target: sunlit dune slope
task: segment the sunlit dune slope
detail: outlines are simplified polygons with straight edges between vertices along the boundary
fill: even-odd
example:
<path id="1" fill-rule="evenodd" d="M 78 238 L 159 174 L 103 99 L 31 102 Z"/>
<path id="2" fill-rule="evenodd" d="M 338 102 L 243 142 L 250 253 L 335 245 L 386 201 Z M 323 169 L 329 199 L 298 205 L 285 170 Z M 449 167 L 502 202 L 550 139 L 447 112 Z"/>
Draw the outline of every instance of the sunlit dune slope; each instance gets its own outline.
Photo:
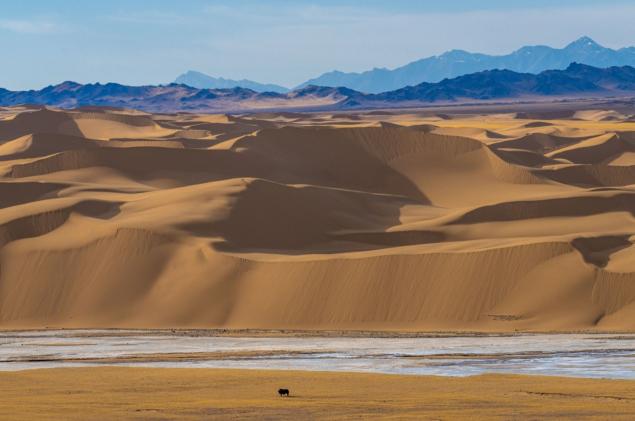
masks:
<path id="1" fill-rule="evenodd" d="M 4 108 L 0 120 L 0 328 L 45 327 L 213 327 L 234 328 L 511 331 L 516 330 L 635 330 L 635 126 L 628 115 L 607 110 L 591 110 L 532 120 L 520 114 L 441 116 L 412 112 L 342 114 L 154 115 L 124 110 L 95 108 L 69 111 L 33 108 Z"/>

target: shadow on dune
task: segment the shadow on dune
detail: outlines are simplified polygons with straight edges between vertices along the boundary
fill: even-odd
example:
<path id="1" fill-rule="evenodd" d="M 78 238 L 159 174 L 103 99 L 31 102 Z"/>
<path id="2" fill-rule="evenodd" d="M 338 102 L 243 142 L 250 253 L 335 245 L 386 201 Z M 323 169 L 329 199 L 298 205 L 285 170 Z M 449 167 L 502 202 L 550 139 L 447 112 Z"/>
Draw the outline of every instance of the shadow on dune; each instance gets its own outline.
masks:
<path id="1" fill-rule="evenodd" d="M 631 246 L 632 244 L 629 239 L 631 235 L 628 233 L 623 235 L 613 235 L 594 237 L 582 237 L 574 239 L 571 243 L 581 254 L 586 262 L 602 268 L 606 266 L 610 259 L 610 255 L 620 250 Z"/>
<path id="2" fill-rule="evenodd" d="M 0 121 L 0 142 L 13 139 L 28 134 L 45 133 L 62 134 L 79 137 L 84 137 L 73 117 L 67 113 L 42 108 L 35 111 L 24 112 L 19 114 L 12 120 Z"/>
<path id="3" fill-rule="evenodd" d="M 279 129 L 239 140 L 230 150 L 198 150 L 149 147 L 82 149 L 66 150 L 32 162 L 14 165 L 8 177 L 19 178 L 48 174 L 52 172 L 102 166 L 116 169 L 134 179 L 170 178 L 184 185 L 231 178 L 249 177 L 266 179 L 285 184 L 305 184 L 405 196 L 424 204 L 430 202 L 413 182 L 389 166 L 387 159 L 364 147 L 364 135 L 371 129 L 352 129 L 351 133 L 361 130 L 361 141 L 356 141 L 354 135 L 344 138 L 336 136 L 341 129 L 324 129 L 331 131 L 321 133 L 312 129 Z"/>
<path id="4" fill-rule="evenodd" d="M 28 203 L 52 197 L 55 197 L 55 193 L 68 186 L 63 184 L 43 182 L 0 182 L 0 208 L 6 208 L 24 203 Z"/>
<path id="5" fill-rule="evenodd" d="M 620 211 L 628 212 L 635 216 L 635 195 L 631 193 L 619 193 L 608 196 L 604 195 L 581 196 L 535 200 L 507 202 L 479 207 L 467 212 L 449 224 L 472 224 L 489 222 L 512 221 L 541 218 L 556 217 L 576 217 Z"/>
<path id="6" fill-rule="evenodd" d="M 385 232 L 386 229 L 399 224 L 400 210 L 405 205 L 418 203 L 405 197 L 376 194 L 314 186 L 295 187 L 258 179 L 247 183 L 244 189 L 235 194 L 228 216 L 220 221 L 182 224 L 178 227 L 198 236 L 223 237 L 222 241 L 213 244 L 217 249 L 227 251 L 275 251 L 290 254 L 297 254 L 309 251 L 320 253 L 331 253 L 355 250 L 362 250 L 441 241 L 442 234 L 416 231 L 398 232 Z"/>
<path id="7" fill-rule="evenodd" d="M 73 212 L 86 216 L 98 219 L 109 219 L 117 215 L 120 211 L 120 203 L 95 200 L 85 200 L 71 206 L 43 212 L 21 217 L 10 221 L 0 225 L 0 248 L 10 242 L 26 238 L 38 237 L 46 234 L 62 226 L 68 219 Z"/>

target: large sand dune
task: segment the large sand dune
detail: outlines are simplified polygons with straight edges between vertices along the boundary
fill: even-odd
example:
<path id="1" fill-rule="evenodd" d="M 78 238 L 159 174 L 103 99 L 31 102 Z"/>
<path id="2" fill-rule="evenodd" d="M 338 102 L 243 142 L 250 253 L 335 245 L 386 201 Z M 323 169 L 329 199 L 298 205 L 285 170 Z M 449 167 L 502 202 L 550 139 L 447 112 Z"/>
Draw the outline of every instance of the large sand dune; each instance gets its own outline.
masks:
<path id="1" fill-rule="evenodd" d="M 511 331 L 516 330 L 635 330 L 635 125 L 628 114 L 606 110 L 583 110 L 568 114 L 528 113 L 439 115 L 423 112 L 346 114 L 154 115 L 131 111 L 93 108 L 73 111 L 15 107 L 0 110 L 0 328 L 63 327 L 213 327 L 234 328 Z"/>

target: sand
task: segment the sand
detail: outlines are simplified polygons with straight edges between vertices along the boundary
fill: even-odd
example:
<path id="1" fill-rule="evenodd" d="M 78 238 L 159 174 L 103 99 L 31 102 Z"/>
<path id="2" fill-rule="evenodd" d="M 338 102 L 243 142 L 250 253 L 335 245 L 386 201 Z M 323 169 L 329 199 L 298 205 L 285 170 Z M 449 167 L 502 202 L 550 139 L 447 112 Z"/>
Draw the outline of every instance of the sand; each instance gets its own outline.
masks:
<path id="1" fill-rule="evenodd" d="M 115 109 L 65 110 L 31 107 L 3 108 L 0 123 L 0 328 L 84 327 L 432 331 L 635 331 L 635 251 L 632 238 L 635 233 L 635 124 L 628 109 L 581 109 L 579 103 L 574 111 L 531 108 L 531 112 L 461 110 L 368 112 L 326 114 L 268 113 L 238 116 L 185 114 L 157 115 Z"/>
<path id="2" fill-rule="evenodd" d="M 632 419 L 635 412 L 635 383 L 627 381 L 599 380 L 533 376 L 489 375 L 461 378 L 383 375 L 372 374 L 279 371 L 102 367 L 97 368 L 50 369 L 0 373 L 0 417 L 5 420 L 106 419 L 419 419 Z M 276 391 L 282 387 L 290 389 L 290 398 L 280 398 Z"/>

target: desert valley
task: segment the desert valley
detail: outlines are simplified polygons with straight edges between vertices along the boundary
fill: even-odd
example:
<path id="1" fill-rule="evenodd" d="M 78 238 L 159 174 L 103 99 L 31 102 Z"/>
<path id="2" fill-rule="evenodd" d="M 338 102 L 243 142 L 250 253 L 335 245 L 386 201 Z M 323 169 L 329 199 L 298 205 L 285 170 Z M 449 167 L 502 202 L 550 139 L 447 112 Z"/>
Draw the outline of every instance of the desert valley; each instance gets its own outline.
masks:
<path id="1" fill-rule="evenodd" d="M 522 420 L 526 419 L 631 420 L 635 418 L 635 45 L 635 6 L 631 0 L 473 1 L 442 2 L 321 0 L 219 0 L 82 2 L 69 0 L 4 3 L 0 23 L 0 47 L 7 57 L 0 78 L 0 420 L 302 420 L 327 419 Z"/>
<path id="2" fill-rule="evenodd" d="M 634 410 L 632 381 L 525 376 L 529 373 L 631 380 L 635 300 L 633 253 L 635 140 L 634 106 L 627 100 L 602 99 L 508 104 L 489 104 L 351 112 L 211 114 L 155 114 L 118 108 L 86 107 L 71 110 L 40 106 L 5 106 L 0 119 L 1 227 L 0 325 L 4 355 L 0 360 L 0 415 L 8 419 L 154 418 L 291 418 L 410 417 L 489 418 L 526 417 L 630 417 Z M 268 396 L 282 382 L 295 396 L 289 403 Z M 530 332 L 577 332 L 583 334 L 531 336 Z M 389 387 L 399 392 L 387 399 L 380 390 Z M 132 391 L 121 393 L 119 379 L 124 379 Z M 463 376 L 448 380 L 430 375 Z"/>

